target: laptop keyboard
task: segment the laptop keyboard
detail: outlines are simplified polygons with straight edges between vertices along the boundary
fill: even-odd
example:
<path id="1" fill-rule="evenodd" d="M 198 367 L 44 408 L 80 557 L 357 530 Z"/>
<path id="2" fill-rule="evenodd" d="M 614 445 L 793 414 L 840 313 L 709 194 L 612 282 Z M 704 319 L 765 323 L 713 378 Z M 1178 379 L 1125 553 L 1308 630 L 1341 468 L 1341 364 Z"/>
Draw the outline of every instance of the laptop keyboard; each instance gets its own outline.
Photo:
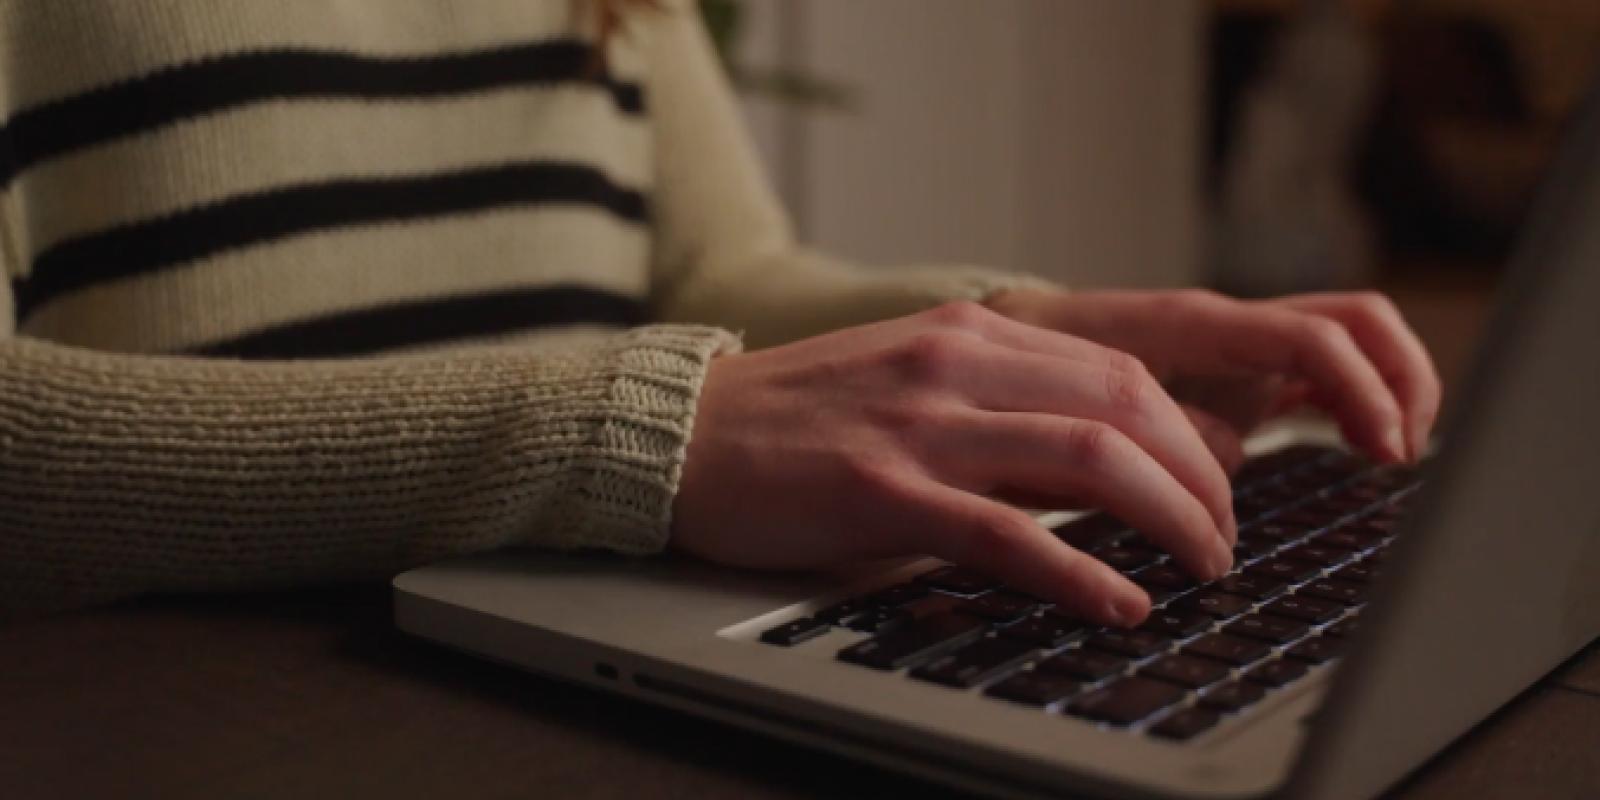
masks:
<path id="1" fill-rule="evenodd" d="M 987 697 L 1169 740 L 1188 740 L 1251 708 L 1340 657 L 1381 567 L 1397 523 L 1419 483 L 1414 469 L 1372 465 L 1342 450 L 1300 444 L 1247 461 L 1234 478 L 1234 503 L 1240 530 L 1233 571 L 1206 585 L 1192 580 L 1161 550 L 1109 514 L 1092 515 L 1056 528 L 1057 536 L 1124 573 L 1150 593 L 1155 605 L 1150 617 L 1136 629 L 1107 628 L 1083 622 L 993 578 L 959 566 L 942 566 L 904 583 L 838 602 L 764 632 L 760 640 L 774 646 L 799 647 L 839 627 L 872 635 L 838 651 L 837 659 L 894 676 L 980 692 Z"/>

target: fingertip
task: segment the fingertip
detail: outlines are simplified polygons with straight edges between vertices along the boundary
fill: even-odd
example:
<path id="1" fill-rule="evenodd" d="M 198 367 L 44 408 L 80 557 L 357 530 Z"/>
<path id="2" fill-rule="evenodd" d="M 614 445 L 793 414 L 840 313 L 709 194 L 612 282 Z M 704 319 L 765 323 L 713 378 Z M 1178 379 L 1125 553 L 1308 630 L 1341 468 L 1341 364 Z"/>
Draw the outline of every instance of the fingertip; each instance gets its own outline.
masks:
<path id="1" fill-rule="evenodd" d="M 1411 435 L 1411 442 L 1410 463 L 1415 464 L 1420 463 L 1426 455 L 1428 450 L 1431 421 L 1427 420 L 1419 420 L 1412 426 Z"/>
<path id="2" fill-rule="evenodd" d="M 1383 443 L 1390 460 L 1395 463 L 1404 463 L 1411 460 L 1411 449 L 1407 442 L 1400 425 L 1392 425 L 1386 429 L 1383 439 Z"/>
<path id="3" fill-rule="evenodd" d="M 1133 627 L 1141 623 L 1148 617 L 1152 605 L 1149 596 L 1132 584 L 1128 584 L 1127 588 L 1122 590 L 1106 604 L 1105 616 L 1108 623 L 1125 627 Z"/>

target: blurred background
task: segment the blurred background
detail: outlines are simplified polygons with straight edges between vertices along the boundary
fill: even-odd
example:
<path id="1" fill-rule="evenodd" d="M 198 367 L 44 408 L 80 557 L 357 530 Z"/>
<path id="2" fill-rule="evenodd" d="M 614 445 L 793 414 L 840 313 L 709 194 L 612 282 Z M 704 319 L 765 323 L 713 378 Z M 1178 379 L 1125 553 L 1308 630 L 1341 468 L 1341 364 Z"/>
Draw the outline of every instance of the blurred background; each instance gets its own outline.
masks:
<path id="1" fill-rule="evenodd" d="M 914 263 L 972 263 L 1025 269 L 1076 286 L 1208 286 L 1255 296 L 1331 288 L 1378 287 L 1399 300 L 1452 379 L 1467 358 L 1533 191 L 1600 58 L 1600 3 L 1589 0 L 885 0 L 703 0 L 702 7 L 742 92 L 745 110 L 772 177 L 805 240 L 829 251 L 886 269 Z"/>

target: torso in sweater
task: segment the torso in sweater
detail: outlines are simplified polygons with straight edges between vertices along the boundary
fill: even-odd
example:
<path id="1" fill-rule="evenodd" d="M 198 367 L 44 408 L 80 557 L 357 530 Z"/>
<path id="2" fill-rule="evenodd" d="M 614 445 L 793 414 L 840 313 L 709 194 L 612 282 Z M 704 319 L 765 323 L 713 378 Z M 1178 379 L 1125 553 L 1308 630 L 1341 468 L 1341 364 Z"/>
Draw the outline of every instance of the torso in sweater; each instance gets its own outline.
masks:
<path id="1" fill-rule="evenodd" d="M 641 51 L 625 30 L 612 38 L 602 63 L 588 41 L 590 4 L 568 0 L 365 0 L 261 2 L 254 0 L 0 0 L 0 252 L 11 280 L 20 334 L 108 351 L 215 354 L 274 358 L 362 354 L 642 323 L 649 281 L 652 144 Z"/>

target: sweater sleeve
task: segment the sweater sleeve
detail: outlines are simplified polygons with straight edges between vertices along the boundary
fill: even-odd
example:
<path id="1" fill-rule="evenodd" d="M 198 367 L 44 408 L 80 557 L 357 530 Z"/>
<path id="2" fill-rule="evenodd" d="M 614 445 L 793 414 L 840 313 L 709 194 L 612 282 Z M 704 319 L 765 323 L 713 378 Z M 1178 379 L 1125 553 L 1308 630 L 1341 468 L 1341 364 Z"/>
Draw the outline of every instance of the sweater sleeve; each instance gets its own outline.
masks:
<path id="1" fill-rule="evenodd" d="M 745 134 L 728 83 L 715 62 L 708 38 L 692 5 L 675 0 L 660 14 L 639 13 L 647 62 L 647 90 L 655 132 L 656 178 L 652 208 L 656 225 L 652 295 L 659 319 L 718 325 L 743 332 L 746 343 L 754 348 L 800 338 L 845 326 L 908 314 L 954 299 L 982 299 L 999 290 L 1022 286 L 1051 286 L 1048 282 L 1019 274 L 973 268 L 933 267 L 870 271 L 798 247 L 778 201 L 766 183 L 753 147 Z"/>
<path id="2" fill-rule="evenodd" d="M 95 602 L 144 592 L 240 589 L 383 575 L 445 556 L 521 544 L 558 548 L 594 547 L 637 555 L 661 549 L 704 369 L 712 355 L 739 347 L 736 339 L 719 329 L 663 325 L 640 328 L 564 354 L 498 347 L 366 360 L 273 363 L 101 353 L 11 335 L 9 286 L 0 290 L 0 614 Z"/>

